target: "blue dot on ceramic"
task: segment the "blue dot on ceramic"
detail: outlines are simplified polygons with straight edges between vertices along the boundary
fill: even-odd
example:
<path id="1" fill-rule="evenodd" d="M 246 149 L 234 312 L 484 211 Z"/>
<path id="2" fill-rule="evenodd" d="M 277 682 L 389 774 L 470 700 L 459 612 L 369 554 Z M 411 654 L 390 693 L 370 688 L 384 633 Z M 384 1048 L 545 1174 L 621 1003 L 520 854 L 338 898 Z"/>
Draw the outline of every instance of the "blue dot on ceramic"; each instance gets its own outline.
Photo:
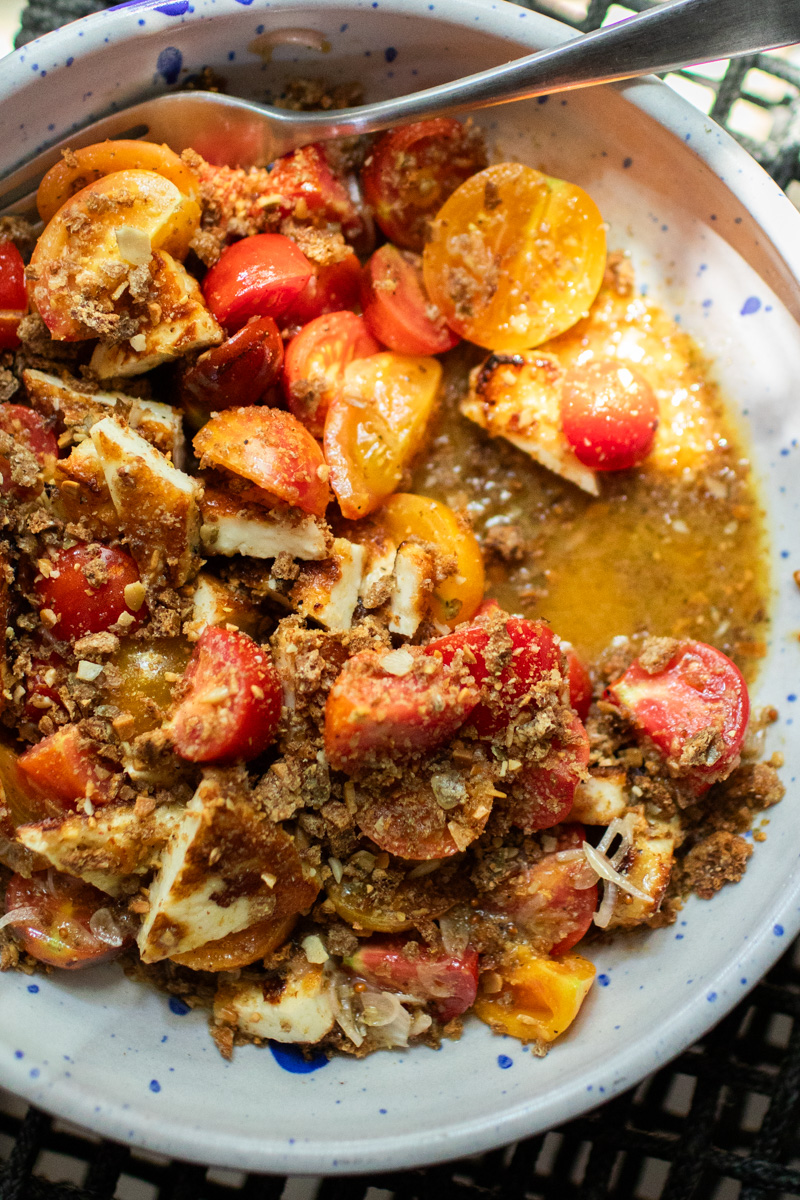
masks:
<path id="1" fill-rule="evenodd" d="M 547 103 L 549 99 L 549 96 L 545 95 L 537 97 L 537 102 L 539 105 L 543 105 Z"/>
<path id="2" fill-rule="evenodd" d="M 37 1079 L 40 1075 L 40 1068 L 32 1068 L 29 1073 L 31 1079 Z"/>
<path id="3" fill-rule="evenodd" d="M 717 998 L 717 993 L 713 991 L 708 993 L 707 998 L 708 1002 L 714 1002 Z"/>
<path id="4" fill-rule="evenodd" d="M 782 448 L 780 451 L 781 456 L 788 456 L 790 452 L 788 448 Z M 788 552 L 782 552 L 782 556 L 784 553 L 788 558 Z"/>
<path id="5" fill-rule="evenodd" d="M 157 70 L 162 76 L 168 85 L 174 84 L 178 79 L 183 63 L 182 53 L 177 47 L 167 47 L 159 53 L 157 61 Z"/>
<path id="6" fill-rule="evenodd" d="M 386 1115 L 388 1110 L 384 1108 L 380 1108 L 379 1110 L 379 1114 L 384 1115 Z"/>
<path id="7" fill-rule="evenodd" d="M 189 1006 L 182 1000 L 176 996 L 172 996 L 169 1000 L 168 1005 L 170 1010 L 174 1015 L 183 1016 L 187 1014 L 190 1010 Z"/>
<path id="8" fill-rule="evenodd" d="M 38 993 L 40 989 L 38 984 L 31 984 L 27 986 L 27 991 L 32 994 Z"/>
<path id="9" fill-rule="evenodd" d="M 605 987 L 609 986 L 610 982 L 611 982 L 610 977 L 606 974 L 601 974 L 597 976 L 597 981 L 600 986 Z"/>
<path id="10" fill-rule="evenodd" d="M 759 311 L 761 307 L 761 302 L 759 298 L 755 296 L 750 296 L 745 301 L 740 311 L 740 315 L 745 316 L 753 314 Z"/>
<path id="11" fill-rule="evenodd" d="M 746 985 L 748 981 L 746 977 L 742 977 L 740 980 L 740 984 L 742 985 Z"/>
<path id="12" fill-rule="evenodd" d="M 189 0 L 173 0 L 173 2 L 162 5 L 156 7 L 156 11 L 169 16 L 180 16 L 186 14 L 190 9 Z"/>
<path id="13" fill-rule="evenodd" d="M 309 1059 L 305 1058 L 299 1046 L 294 1044 L 283 1044 L 275 1042 L 270 1042 L 269 1047 L 278 1065 L 288 1072 L 300 1074 L 309 1073 L 328 1065 L 328 1058 L 323 1054 L 315 1054 Z"/>
<path id="14" fill-rule="evenodd" d="M 154 1093 L 159 1093 L 161 1090 L 161 1086 L 158 1080 L 152 1079 L 149 1084 L 149 1090 Z"/>
<path id="15" fill-rule="evenodd" d="M 235 60 L 235 51 L 229 51 L 228 54 L 228 61 L 232 62 L 233 61 Z"/>
<path id="16" fill-rule="evenodd" d="M 340 33 L 344 33 L 348 28 L 348 23 L 343 23 L 340 27 Z"/>
<path id="17" fill-rule="evenodd" d="M 66 67 L 70 67 L 72 66 L 74 61 L 74 57 L 71 56 L 66 59 L 66 64 L 65 62 Z"/>
<path id="18" fill-rule="evenodd" d="M 244 6 L 249 6 L 252 4 L 253 0 L 238 0 L 236 1 Z"/>
<path id="19" fill-rule="evenodd" d="M 384 56 L 387 62 L 390 63 L 394 62 L 397 57 L 398 52 L 395 47 L 387 47 L 384 52 Z"/>
<path id="20" fill-rule="evenodd" d="M 14 1053 L 14 1057 L 18 1059 L 20 1059 L 24 1057 L 24 1052 L 21 1050 L 17 1049 Z"/>
<path id="21" fill-rule="evenodd" d="M 787 695 L 787 701 L 790 702 L 795 702 L 797 699 L 797 695 L 793 693 L 791 693 Z"/>
<path id="22" fill-rule="evenodd" d="M 626 157 L 623 161 L 623 169 L 629 169 L 633 164 L 633 159 L 630 157 Z"/>
<path id="23" fill-rule="evenodd" d="M 513 1064 L 513 1060 L 507 1055 L 502 1054 L 497 1056 L 497 1062 L 499 1067 L 504 1070 L 510 1068 Z"/>
<path id="24" fill-rule="evenodd" d="M 713 300 L 709 298 L 702 301 L 702 308 L 710 308 L 713 304 Z"/>
<path id="25" fill-rule="evenodd" d="M 779 937 L 784 935 L 784 927 L 778 923 L 773 926 L 773 931 L 774 935 Z"/>
<path id="26" fill-rule="evenodd" d="M 679 933 L 675 935 L 675 940 L 682 940 L 684 939 L 684 935 L 680 933 Z"/>

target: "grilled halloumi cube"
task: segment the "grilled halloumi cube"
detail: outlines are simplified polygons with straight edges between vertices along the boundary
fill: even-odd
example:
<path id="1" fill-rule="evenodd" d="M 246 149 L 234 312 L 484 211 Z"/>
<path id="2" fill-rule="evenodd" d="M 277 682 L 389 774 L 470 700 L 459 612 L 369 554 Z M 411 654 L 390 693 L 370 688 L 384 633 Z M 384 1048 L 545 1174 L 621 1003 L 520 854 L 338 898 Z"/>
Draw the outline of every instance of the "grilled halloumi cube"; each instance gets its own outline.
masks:
<path id="1" fill-rule="evenodd" d="M 282 829 L 265 818 L 250 801 L 235 773 L 211 770 L 206 773 L 163 852 L 161 866 L 150 887 L 150 910 L 144 919 L 137 939 L 143 962 L 154 962 L 175 954 L 181 954 L 241 930 L 280 911 L 281 890 L 291 887 L 297 899 L 295 911 L 310 905 L 318 887 L 298 881 L 299 860 L 291 839 Z"/>
<path id="2" fill-rule="evenodd" d="M 627 775 L 625 771 L 615 768 L 595 768 L 590 770 L 588 778 L 578 783 L 569 819 L 588 825 L 608 826 L 613 819 L 623 817 L 628 804 Z"/>
<path id="3" fill-rule="evenodd" d="M 366 609 L 373 609 L 383 606 L 390 594 L 398 547 L 394 541 L 384 535 L 376 537 L 367 543 L 364 543 L 367 553 L 362 579 L 359 598 Z"/>
<path id="4" fill-rule="evenodd" d="M 205 554 L 228 556 L 238 554 L 264 559 L 271 559 L 285 553 L 303 560 L 320 560 L 326 558 L 330 537 L 326 524 L 316 518 L 296 510 L 267 509 L 255 504 L 245 504 L 219 489 L 206 488 L 201 504 L 202 516 L 201 538 Z"/>
<path id="5" fill-rule="evenodd" d="M 674 839 L 668 836 L 653 836 L 637 835 L 619 871 L 640 891 L 648 897 L 647 901 L 620 890 L 607 928 L 631 927 L 646 921 L 658 911 L 667 889 L 673 865 Z"/>
<path id="6" fill-rule="evenodd" d="M 101 379 L 133 376 L 144 373 L 167 361 L 171 361 L 191 352 L 200 351 L 219 344 L 224 340 L 224 332 L 206 306 L 198 284 L 182 265 L 166 252 L 155 251 L 151 263 L 152 287 L 149 300 L 159 311 L 156 323 L 145 327 L 128 342 L 112 344 L 99 343 L 93 354 L 90 365 L 96 376 Z"/>
<path id="7" fill-rule="evenodd" d="M 493 437 L 502 436 L 543 466 L 573 483 L 591 495 L 599 495 L 597 474 L 578 460 L 561 427 L 559 393 L 564 370 L 555 356 L 532 350 L 516 355 L 494 354 L 471 373 L 469 395 L 461 404 L 462 413 L 486 430 Z"/>
<path id="8" fill-rule="evenodd" d="M 250 1036 L 288 1043 L 312 1044 L 318 1042 L 333 1029 L 335 1020 L 332 988 L 327 975 L 320 965 L 309 965 L 275 984 L 274 991 L 266 987 L 262 981 L 243 980 L 219 986 L 214 1003 L 214 1016 L 218 1022 L 231 1026 Z"/>
<path id="9" fill-rule="evenodd" d="M 192 617 L 183 629 L 189 641 L 197 641 L 208 627 L 233 625 L 250 635 L 255 632 L 259 623 L 259 614 L 253 605 L 220 580 L 202 571 L 191 584 Z"/>
<path id="10" fill-rule="evenodd" d="M 168 459 L 143 438 L 113 418 L 106 418 L 92 427 L 91 434 L 119 520 L 120 525 L 146 582 L 168 581 L 172 586 L 183 586 L 201 566 L 199 501 L 201 486 L 198 481 L 173 466 Z"/>
<path id="11" fill-rule="evenodd" d="M 326 629 L 332 632 L 341 632 L 351 628 L 353 615 L 359 597 L 366 554 L 364 547 L 342 538 L 335 538 L 328 555 L 323 561 L 307 564 L 301 567 L 299 576 L 291 591 L 291 599 L 298 612 L 317 621 Z"/>
<path id="12" fill-rule="evenodd" d="M 119 534 L 119 519 L 108 488 L 102 466 L 93 442 L 88 438 L 74 447 L 66 458 L 57 461 L 54 480 L 59 490 L 61 502 L 68 521 L 86 524 L 92 536 L 102 539 Z"/>
<path id="13" fill-rule="evenodd" d="M 429 609 L 434 583 L 434 564 L 430 552 L 420 545 L 408 540 L 398 548 L 393 569 L 388 606 L 390 632 L 409 637 L 413 636 Z"/>
<path id="14" fill-rule="evenodd" d="M 180 805 L 169 804 L 157 807 L 147 816 L 137 815 L 133 805 L 115 805 L 99 809 L 91 816 L 76 813 L 64 818 L 49 818 L 37 823 L 17 827 L 17 837 L 28 849 L 40 855 L 59 871 L 81 878 L 111 895 L 119 895 L 123 890 L 126 877 L 146 874 L 158 862 L 164 845 L 178 826 L 184 810 Z"/>

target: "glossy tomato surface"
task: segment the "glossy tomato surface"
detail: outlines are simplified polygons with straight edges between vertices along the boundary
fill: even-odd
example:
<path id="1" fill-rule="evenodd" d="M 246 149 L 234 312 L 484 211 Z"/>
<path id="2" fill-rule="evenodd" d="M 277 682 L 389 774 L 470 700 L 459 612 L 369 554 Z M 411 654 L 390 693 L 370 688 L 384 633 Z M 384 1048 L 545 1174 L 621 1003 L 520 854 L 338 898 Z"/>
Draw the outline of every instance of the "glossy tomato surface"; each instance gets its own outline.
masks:
<path id="1" fill-rule="evenodd" d="M 353 250 L 348 250 L 345 256 L 338 261 L 320 264 L 310 259 L 313 273 L 306 286 L 297 298 L 281 316 L 281 326 L 286 329 L 296 325 L 301 326 L 324 314 L 353 309 L 359 303 L 362 269 L 359 261 Z"/>
<path id="2" fill-rule="evenodd" d="M 526 833 L 552 827 L 566 820 L 571 811 L 577 786 L 586 776 L 590 753 L 589 737 L 577 714 L 570 713 L 565 716 L 562 726 L 554 737 L 544 758 L 538 761 L 525 762 L 511 779 L 511 821 Z"/>
<path id="3" fill-rule="evenodd" d="M 72 641 L 86 634 L 105 631 L 115 624 L 124 612 L 133 619 L 127 627 L 130 632 L 147 616 L 146 604 L 134 609 L 126 601 L 126 587 L 140 582 L 138 567 L 131 556 L 121 549 L 86 543 L 59 551 L 50 559 L 50 574 L 37 582 L 36 586 L 40 607 L 51 611 L 57 617 L 51 631 L 58 638 Z"/>
<path id="4" fill-rule="evenodd" d="M 109 896 L 83 881 L 52 871 L 35 874 L 29 879 L 14 874 L 7 887 L 5 897 L 6 913 L 17 913 L 16 918 L 8 926 L 16 939 L 27 953 L 48 966 L 72 970 L 96 965 L 116 957 L 130 940 Z"/>
<path id="5" fill-rule="evenodd" d="M 237 406 L 258 404 L 280 377 L 284 356 L 283 342 L 274 320 L 269 316 L 252 320 L 220 345 L 201 355 L 197 362 L 182 374 L 180 383 L 182 400 L 199 409 L 205 414 Z"/>
<path id="6" fill-rule="evenodd" d="M 349 363 L 378 353 L 381 347 L 370 332 L 361 316 L 349 311 L 338 311 L 320 316 L 308 323 L 287 345 L 282 379 L 284 392 L 289 410 L 316 438 L 323 435 L 327 413 L 332 401 L 339 395 L 344 379 L 345 369 Z"/>
<path id="7" fill-rule="evenodd" d="M 427 295 L 422 274 L 422 261 L 419 255 L 387 243 L 374 252 L 364 270 L 361 286 L 361 300 L 365 323 L 375 338 L 391 350 L 409 355 L 433 355 L 445 352 L 455 346 L 460 339 L 448 326 Z"/>
<path id="8" fill-rule="evenodd" d="M 560 410 L 563 430 L 577 457 L 584 465 L 599 471 L 625 470 L 636 466 L 646 458 L 652 447 L 659 419 L 658 401 L 647 380 L 632 366 L 609 359 L 601 359 L 573 367 L 564 378 L 561 389 Z"/>
<path id="9" fill-rule="evenodd" d="M 75 725 L 67 725 L 44 738 L 21 754 L 18 761 L 19 772 L 46 793 L 65 811 L 75 808 L 78 801 L 88 798 L 95 807 L 109 800 L 112 777 L 110 766 L 102 761 Z"/>
<path id="10" fill-rule="evenodd" d="M 51 429 L 39 413 L 21 404 L 0 404 L 0 430 L 35 456 L 41 470 L 52 470 L 58 455 L 57 441 Z M 0 489 L 22 499 L 41 489 L 42 483 L 40 478 L 33 480 L 15 478 L 12 462 L 7 454 L 1 454 L 0 459 Z"/>
<path id="11" fill-rule="evenodd" d="M 408 941 L 395 938 L 372 938 L 362 944 L 354 955 L 345 960 L 348 967 L 361 978 L 381 989 L 405 993 L 426 1001 L 432 1001 L 441 1020 L 445 1022 L 469 1009 L 476 997 L 478 980 L 478 956 L 475 950 L 468 946 L 459 957 L 445 952 L 434 953 L 421 943 L 414 943 L 410 950 Z"/>
<path id="12" fill-rule="evenodd" d="M 242 239 L 226 248 L 218 261 L 208 272 L 203 282 L 202 289 L 208 307 L 219 322 L 230 331 L 238 329 L 252 317 L 279 317 L 303 291 L 313 275 L 312 265 L 293 240 L 280 234 L 264 233 Z"/>

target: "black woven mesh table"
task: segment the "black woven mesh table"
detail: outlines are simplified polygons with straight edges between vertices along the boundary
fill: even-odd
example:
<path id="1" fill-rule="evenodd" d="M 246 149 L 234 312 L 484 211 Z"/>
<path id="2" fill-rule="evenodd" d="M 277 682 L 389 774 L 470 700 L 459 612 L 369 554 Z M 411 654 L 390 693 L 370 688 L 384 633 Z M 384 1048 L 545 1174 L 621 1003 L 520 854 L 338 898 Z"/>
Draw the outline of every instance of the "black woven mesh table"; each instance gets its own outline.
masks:
<path id="1" fill-rule="evenodd" d="M 0 1200 L 280 1200 L 363 1200 L 440 1200 L 496 1197 L 505 1200 L 737 1200 L 777 1200 L 800 1196 L 800 941 L 749 996 L 707 1036 L 645 1082 L 595 1112 L 526 1141 L 473 1158 L 421 1170 L 311 1181 L 239 1174 L 168 1161 L 92 1137 L 0 1094 Z M 761 53 L 737 60 L 723 69 L 680 73 L 687 86 L 716 120 L 728 127 L 789 194 L 800 196 L 800 62 Z M 625 0 L 624 6 L 605 0 L 533 0 L 526 6 L 567 21 L 586 32 L 606 21 L 654 6 L 660 0 Z M 109 7 L 103 0 L 30 0 L 24 14 L 18 45 L 78 17 Z"/>

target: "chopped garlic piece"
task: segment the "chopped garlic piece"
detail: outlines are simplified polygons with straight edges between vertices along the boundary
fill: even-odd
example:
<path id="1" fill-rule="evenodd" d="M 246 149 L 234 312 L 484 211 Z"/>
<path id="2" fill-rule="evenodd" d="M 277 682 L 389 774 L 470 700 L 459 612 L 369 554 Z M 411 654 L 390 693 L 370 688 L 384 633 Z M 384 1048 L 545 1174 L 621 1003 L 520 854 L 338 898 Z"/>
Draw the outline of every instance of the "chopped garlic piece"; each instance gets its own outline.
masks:
<path id="1" fill-rule="evenodd" d="M 102 672 L 103 668 L 102 664 L 81 660 L 77 664 L 76 676 L 80 681 L 90 682 L 94 681 Z"/>

